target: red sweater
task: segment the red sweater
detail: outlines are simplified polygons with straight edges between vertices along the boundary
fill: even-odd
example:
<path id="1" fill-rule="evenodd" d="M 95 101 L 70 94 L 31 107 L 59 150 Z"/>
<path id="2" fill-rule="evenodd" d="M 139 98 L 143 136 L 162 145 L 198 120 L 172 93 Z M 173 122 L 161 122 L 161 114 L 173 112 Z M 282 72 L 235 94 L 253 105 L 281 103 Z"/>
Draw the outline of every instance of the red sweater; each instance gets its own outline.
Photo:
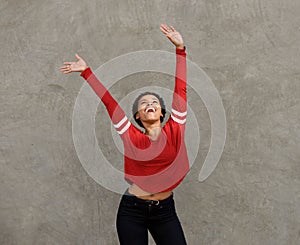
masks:
<path id="1" fill-rule="evenodd" d="M 121 138 L 124 145 L 124 166 L 125 178 L 130 184 L 134 183 L 147 192 L 154 193 L 173 190 L 183 179 L 189 170 L 188 158 L 184 138 L 185 127 L 187 111 L 186 94 L 186 55 L 185 50 L 176 49 L 176 67 L 175 86 L 173 96 L 171 115 L 162 130 L 158 138 L 154 141 L 137 128 L 130 122 L 122 109 L 108 91 L 92 72 L 90 68 L 88 68 L 80 74 L 89 84 L 102 101 L 106 107 L 113 124 Z"/>

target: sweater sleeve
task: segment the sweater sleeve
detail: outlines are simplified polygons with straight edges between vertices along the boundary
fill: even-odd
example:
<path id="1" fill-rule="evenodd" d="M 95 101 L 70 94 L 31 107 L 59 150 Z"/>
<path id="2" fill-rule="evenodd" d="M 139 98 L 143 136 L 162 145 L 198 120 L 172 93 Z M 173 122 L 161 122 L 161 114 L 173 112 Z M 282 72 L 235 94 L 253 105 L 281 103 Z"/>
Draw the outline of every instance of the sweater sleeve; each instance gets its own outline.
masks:
<path id="1" fill-rule="evenodd" d="M 80 74 L 88 83 L 101 100 L 105 106 L 116 130 L 120 135 L 124 134 L 127 131 L 131 124 L 124 112 L 123 110 L 109 92 L 98 79 L 94 74 L 90 68 L 87 68 Z"/>
<path id="2" fill-rule="evenodd" d="M 171 115 L 171 118 L 176 122 L 180 124 L 185 124 L 186 120 L 187 110 L 186 89 L 186 55 L 185 50 L 185 46 L 184 49 L 177 49 L 176 47 L 176 69 L 175 82 L 175 86 L 173 96 Z"/>

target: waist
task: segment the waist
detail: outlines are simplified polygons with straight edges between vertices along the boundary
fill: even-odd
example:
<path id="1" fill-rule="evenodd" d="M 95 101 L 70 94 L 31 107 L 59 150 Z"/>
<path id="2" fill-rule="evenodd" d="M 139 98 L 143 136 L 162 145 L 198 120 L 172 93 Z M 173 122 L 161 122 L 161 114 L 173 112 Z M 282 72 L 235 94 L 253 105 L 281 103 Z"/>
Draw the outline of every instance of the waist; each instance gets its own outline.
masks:
<path id="1" fill-rule="evenodd" d="M 133 184 L 126 190 L 125 194 L 130 196 L 134 196 L 138 198 L 138 199 L 147 200 L 163 200 L 169 197 L 173 194 L 172 191 L 163 192 L 155 193 L 150 193 L 143 190 L 141 188 L 134 184 Z"/>
<path id="2" fill-rule="evenodd" d="M 131 202 L 138 203 L 143 205 L 147 205 L 151 204 L 155 205 L 164 204 L 172 203 L 173 201 L 173 193 L 171 192 L 169 196 L 163 199 L 143 199 L 135 195 L 130 193 L 128 189 L 127 189 L 122 198 L 124 200 Z"/>

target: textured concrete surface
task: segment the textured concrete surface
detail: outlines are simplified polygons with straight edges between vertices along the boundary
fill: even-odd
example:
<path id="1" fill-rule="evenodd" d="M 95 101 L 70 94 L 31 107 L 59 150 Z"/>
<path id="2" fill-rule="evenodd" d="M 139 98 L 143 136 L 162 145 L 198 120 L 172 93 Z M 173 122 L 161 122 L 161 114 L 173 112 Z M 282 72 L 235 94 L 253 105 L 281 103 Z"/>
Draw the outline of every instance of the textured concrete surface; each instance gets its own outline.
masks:
<path id="1" fill-rule="evenodd" d="M 197 178 L 209 147 L 210 133 L 209 116 L 201 100 L 193 90 L 189 89 L 189 102 L 200 124 L 201 139 L 200 150 L 190 174 L 175 192 L 176 205 L 189 245 L 260 245 L 296 245 L 300 243 L 300 71 L 300 2 L 295 0 L 238 0 L 160 1 L 106 0 L 74 1 L 0 0 L 0 55 L 2 60 L 1 81 L 0 172 L 0 244 L 10 245 L 15 244 L 118 244 L 115 226 L 115 217 L 120 195 L 109 191 L 97 184 L 83 169 L 77 157 L 72 140 L 72 115 L 75 99 L 84 81 L 76 74 L 66 76 L 61 74 L 58 69 L 64 60 L 73 60 L 75 51 L 82 55 L 94 69 L 114 57 L 133 51 L 148 49 L 160 49 L 173 51 L 173 47 L 159 32 L 159 23 L 173 24 L 184 36 L 189 58 L 203 68 L 211 78 L 220 93 L 226 110 L 228 131 L 226 145 L 219 165 L 210 177 L 203 183 L 198 182 Z M 111 90 L 117 99 L 122 99 L 140 79 L 157 77 L 156 74 L 140 74 L 123 79 L 127 86 L 116 85 Z M 107 134 L 106 117 L 98 114 L 96 129 L 100 146 L 102 136 Z M 122 158 L 110 144 L 104 146 L 106 154 L 116 163 Z M 103 107 L 99 106 L 99 112 L 103 112 Z"/>

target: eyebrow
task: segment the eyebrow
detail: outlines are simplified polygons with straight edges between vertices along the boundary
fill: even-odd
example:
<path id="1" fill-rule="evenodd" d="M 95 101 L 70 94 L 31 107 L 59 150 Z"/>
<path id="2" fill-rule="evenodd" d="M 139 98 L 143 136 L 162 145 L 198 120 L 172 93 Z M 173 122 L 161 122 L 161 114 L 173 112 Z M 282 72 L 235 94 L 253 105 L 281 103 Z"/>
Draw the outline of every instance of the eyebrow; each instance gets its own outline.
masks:
<path id="1" fill-rule="evenodd" d="M 140 103 L 145 101 L 149 101 L 147 99 L 143 99 L 139 101 Z M 160 100 L 154 97 L 150 99 L 153 100 L 159 101 Z"/>

